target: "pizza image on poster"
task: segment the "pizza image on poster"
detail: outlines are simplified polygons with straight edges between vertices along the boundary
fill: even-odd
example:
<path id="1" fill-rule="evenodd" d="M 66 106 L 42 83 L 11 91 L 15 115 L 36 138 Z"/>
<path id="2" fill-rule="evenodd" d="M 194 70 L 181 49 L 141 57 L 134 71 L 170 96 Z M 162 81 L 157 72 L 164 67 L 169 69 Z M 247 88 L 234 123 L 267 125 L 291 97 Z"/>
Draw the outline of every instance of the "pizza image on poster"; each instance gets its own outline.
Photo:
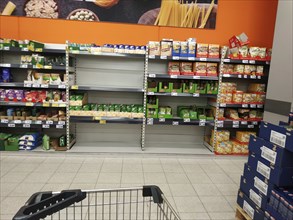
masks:
<path id="1" fill-rule="evenodd" d="M 218 6 L 218 0 L 199 0 L 195 1 L 185 0 L 0 0 L 0 11 L 2 15 L 19 16 L 53 19 L 65 19 L 82 21 L 101 22 L 110 22 L 127 23 L 147 25 L 168 26 L 173 27 L 196 28 L 215 29 L 216 23 L 216 18 Z"/>

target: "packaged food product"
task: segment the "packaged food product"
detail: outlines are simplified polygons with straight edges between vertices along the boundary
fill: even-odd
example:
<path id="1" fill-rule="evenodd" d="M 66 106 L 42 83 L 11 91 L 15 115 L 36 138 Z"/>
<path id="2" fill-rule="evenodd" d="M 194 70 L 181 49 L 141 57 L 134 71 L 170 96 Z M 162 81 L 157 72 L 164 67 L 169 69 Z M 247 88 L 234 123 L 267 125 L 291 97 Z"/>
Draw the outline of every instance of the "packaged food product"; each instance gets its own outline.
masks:
<path id="1" fill-rule="evenodd" d="M 255 75 L 256 73 L 256 66 L 254 65 L 250 65 L 250 73 L 251 75 Z"/>
<path id="2" fill-rule="evenodd" d="M 15 97 L 17 101 L 22 101 L 24 98 L 24 90 L 14 90 Z"/>
<path id="3" fill-rule="evenodd" d="M 249 50 L 249 55 L 251 59 L 256 59 L 259 55 L 260 48 L 258 47 L 250 47 Z"/>
<path id="4" fill-rule="evenodd" d="M 187 57 L 188 55 L 188 42 L 187 41 L 183 41 L 182 40 L 181 45 L 180 57 Z"/>
<path id="5" fill-rule="evenodd" d="M 266 58 L 266 48 L 262 47 L 260 48 L 259 49 L 258 58 L 262 60 Z"/>
<path id="6" fill-rule="evenodd" d="M 243 93 L 243 96 L 242 103 L 250 103 L 254 102 L 254 101 L 253 97 L 251 93 Z"/>
<path id="7" fill-rule="evenodd" d="M 169 62 L 168 65 L 168 74 L 171 75 L 180 75 L 180 63 L 178 62 Z"/>
<path id="8" fill-rule="evenodd" d="M 242 103 L 243 99 L 243 91 L 233 91 L 233 102 L 236 103 Z"/>
<path id="9" fill-rule="evenodd" d="M 7 83 L 12 82 L 12 77 L 13 79 L 10 69 L 6 68 L 2 68 L 1 74 L 0 77 L 0 82 L 2 82 Z"/>
<path id="10" fill-rule="evenodd" d="M 228 73 L 231 74 L 234 72 L 234 65 L 233 64 L 229 64 L 228 67 Z"/>
<path id="11" fill-rule="evenodd" d="M 208 49 L 208 57 L 211 58 L 219 58 L 220 56 L 220 46 L 217 44 L 209 44 Z"/>
<path id="12" fill-rule="evenodd" d="M 228 57 L 232 59 L 236 59 L 239 58 L 239 51 L 238 47 L 233 47 L 235 48 L 230 48 L 228 52 Z"/>
<path id="13" fill-rule="evenodd" d="M 195 75 L 202 76 L 206 76 L 207 72 L 207 63 L 201 62 L 197 62 L 193 63 L 193 70 L 195 73 Z"/>
<path id="14" fill-rule="evenodd" d="M 266 98 L 266 95 L 264 94 L 255 94 L 255 97 L 254 102 L 259 103 L 264 103 Z"/>
<path id="15" fill-rule="evenodd" d="M 230 131 L 226 130 L 219 130 L 215 132 L 213 129 L 212 132 L 211 136 L 214 138 L 216 134 L 216 138 L 217 142 L 219 142 L 228 141 L 230 138 Z"/>
<path id="16" fill-rule="evenodd" d="M 226 109 L 225 113 L 225 117 L 229 118 L 233 120 L 238 120 L 239 118 L 239 117 L 238 113 L 236 109 Z"/>
<path id="17" fill-rule="evenodd" d="M 5 99 L 6 93 L 5 89 L 0 89 L 0 100 L 3 101 Z"/>
<path id="18" fill-rule="evenodd" d="M 192 63 L 190 62 L 181 62 L 180 65 L 180 73 L 183 75 L 193 75 L 192 67 Z"/>
<path id="19" fill-rule="evenodd" d="M 247 120 L 249 119 L 249 114 L 250 110 L 248 109 L 238 109 L 238 114 L 240 119 Z"/>
<path id="20" fill-rule="evenodd" d="M 160 55 L 163 56 L 172 56 L 172 41 L 168 40 L 162 40 L 161 43 L 161 51 Z"/>
<path id="21" fill-rule="evenodd" d="M 50 84 L 53 85 L 60 85 L 62 81 L 61 82 L 60 74 L 54 73 L 52 73 L 50 79 Z"/>
<path id="22" fill-rule="evenodd" d="M 264 73 L 264 66 L 257 66 L 256 69 L 256 74 L 259 75 L 263 75 Z"/>
<path id="23" fill-rule="evenodd" d="M 241 46 L 239 49 L 239 58 L 242 59 L 249 57 L 248 56 L 248 48 L 245 44 L 245 46 Z"/>
<path id="24" fill-rule="evenodd" d="M 223 64 L 223 65 L 222 69 L 223 67 L 222 71 L 224 74 L 228 74 L 229 72 L 229 65 L 227 64 Z"/>
<path id="25" fill-rule="evenodd" d="M 266 59 L 267 60 L 271 60 L 272 50 L 272 48 L 271 48 L 267 50 Z"/>
<path id="26" fill-rule="evenodd" d="M 51 77 L 51 75 L 49 74 L 45 74 L 45 73 L 41 76 L 43 77 L 42 82 L 42 84 L 49 84 Z"/>
<path id="27" fill-rule="evenodd" d="M 154 41 L 150 41 L 149 44 L 149 54 L 152 55 L 160 55 L 160 42 Z"/>
<path id="28" fill-rule="evenodd" d="M 206 44 L 198 43 L 197 46 L 197 53 L 196 57 L 208 57 L 208 44 Z"/>
<path id="29" fill-rule="evenodd" d="M 196 49 L 196 42 L 194 41 L 188 41 L 188 57 L 195 57 Z"/>
<path id="30" fill-rule="evenodd" d="M 248 92 L 265 92 L 266 85 L 264 84 L 252 83 L 250 84 L 249 84 L 248 88 Z"/>
<path id="31" fill-rule="evenodd" d="M 240 131 L 236 131 L 236 140 L 238 140 L 240 142 L 244 143 L 248 143 L 250 138 L 250 135 L 254 135 L 255 137 L 256 133 L 256 132 Z"/>
<path id="32" fill-rule="evenodd" d="M 42 82 L 43 76 L 42 78 L 43 74 L 44 73 L 40 73 L 34 70 L 30 71 L 29 70 L 29 74 L 31 74 L 31 81 L 35 84 L 40 84 L 44 83 Z"/>
<path id="33" fill-rule="evenodd" d="M 5 90 L 5 98 L 9 100 L 9 101 L 13 101 L 16 97 L 15 96 L 15 90 L 13 89 L 9 89 Z"/>
<path id="34" fill-rule="evenodd" d="M 220 103 L 231 103 L 232 101 L 233 94 L 231 93 L 223 93 L 221 94 Z"/>
<path id="35" fill-rule="evenodd" d="M 237 88 L 237 84 L 236 83 L 232 83 L 228 82 L 226 83 L 222 83 L 222 93 L 233 93 L 231 92 L 236 91 Z"/>
<path id="36" fill-rule="evenodd" d="M 231 141 L 227 141 L 223 142 L 217 142 L 215 148 L 215 152 L 218 154 L 231 154 L 232 152 L 232 146 L 233 146 Z"/>
<path id="37" fill-rule="evenodd" d="M 248 144 L 237 142 L 239 141 L 233 140 L 232 143 L 232 153 L 235 154 L 248 154 Z"/>
<path id="38" fill-rule="evenodd" d="M 179 41 L 173 41 L 172 56 L 180 56 L 181 44 L 181 42 Z"/>
<path id="39" fill-rule="evenodd" d="M 217 63 L 207 63 L 206 66 L 206 71 L 207 69 L 206 73 L 207 71 L 207 76 L 217 76 Z"/>
<path id="40" fill-rule="evenodd" d="M 253 66 L 251 65 L 244 65 L 244 74 L 246 74 L 250 75 L 251 74 L 251 70 L 250 66 Z"/>
<path id="41" fill-rule="evenodd" d="M 234 73 L 243 74 L 244 72 L 244 65 L 240 64 L 234 66 L 234 72 L 233 70 Z"/>

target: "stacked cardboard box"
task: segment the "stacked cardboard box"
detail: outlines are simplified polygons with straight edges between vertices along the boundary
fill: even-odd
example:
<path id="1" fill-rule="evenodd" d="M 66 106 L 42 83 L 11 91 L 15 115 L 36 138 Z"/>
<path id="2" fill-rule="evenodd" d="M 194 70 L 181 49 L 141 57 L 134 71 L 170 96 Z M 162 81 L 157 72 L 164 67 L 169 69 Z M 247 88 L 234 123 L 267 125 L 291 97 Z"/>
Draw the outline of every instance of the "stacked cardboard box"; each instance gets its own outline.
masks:
<path id="1" fill-rule="evenodd" d="M 249 144 L 249 156 L 248 161 L 245 165 L 244 169 L 244 173 L 241 177 L 241 182 L 237 200 L 238 205 L 254 220 L 263 219 L 277 219 L 283 220 L 292 219 L 293 213 L 292 198 L 291 189 L 293 189 L 293 130 L 285 127 L 275 125 L 268 123 L 262 122 L 260 128 L 259 137 L 251 136 Z"/>

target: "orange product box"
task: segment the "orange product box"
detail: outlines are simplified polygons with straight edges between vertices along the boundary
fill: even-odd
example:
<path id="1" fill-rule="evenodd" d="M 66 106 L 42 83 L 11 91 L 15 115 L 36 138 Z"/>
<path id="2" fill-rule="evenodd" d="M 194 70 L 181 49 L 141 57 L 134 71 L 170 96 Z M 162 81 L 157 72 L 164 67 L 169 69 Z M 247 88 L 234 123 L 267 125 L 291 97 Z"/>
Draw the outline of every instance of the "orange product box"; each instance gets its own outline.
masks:
<path id="1" fill-rule="evenodd" d="M 218 70 L 218 66 L 217 63 L 207 63 L 206 66 L 207 67 L 206 70 L 207 76 L 217 76 L 218 74 L 217 75 Z"/>
<path id="2" fill-rule="evenodd" d="M 217 44 L 209 44 L 208 49 L 208 57 L 211 58 L 219 58 L 220 56 L 220 46 Z"/>
<path id="3" fill-rule="evenodd" d="M 168 74 L 171 75 L 180 75 L 180 62 L 169 62 L 168 65 Z"/>
<path id="4" fill-rule="evenodd" d="M 203 62 L 197 62 L 193 63 L 193 70 L 195 74 L 195 75 L 200 76 L 206 76 L 207 74 L 207 63 Z"/>
<path id="5" fill-rule="evenodd" d="M 207 58 L 208 56 L 208 44 L 203 44 L 199 43 L 198 45 L 197 43 L 197 53 L 196 57 L 203 58 Z"/>
<path id="6" fill-rule="evenodd" d="M 180 74 L 183 75 L 194 75 L 192 67 L 192 63 L 190 62 L 181 62 L 180 65 Z"/>

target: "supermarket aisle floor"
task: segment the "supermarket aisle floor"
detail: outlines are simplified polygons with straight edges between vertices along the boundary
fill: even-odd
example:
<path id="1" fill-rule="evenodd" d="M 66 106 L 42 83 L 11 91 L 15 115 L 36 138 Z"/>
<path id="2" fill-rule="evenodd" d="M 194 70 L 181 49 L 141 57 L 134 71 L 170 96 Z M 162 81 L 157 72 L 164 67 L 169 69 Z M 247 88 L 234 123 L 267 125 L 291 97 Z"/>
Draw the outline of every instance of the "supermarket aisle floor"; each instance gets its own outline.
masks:
<path id="1" fill-rule="evenodd" d="M 46 191 L 51 190 L 56 191 L 73 188 L 90 189 L 98 189 L 137 186 L 141 186 L 145 184 L 155 184 L 159 186 L 175 209 L 176 209 L 183 220 L 210 219 L 235 219 L 235 211 L 237 191 L 239 187 L 240 178 L 246 158 L 242 157 L 189 156 L 165 157 L 153 155 L 77 155 L 62 153 L 58 154 L 32 153 L 5 153 L 0 154 L 1 166 L 0 177 L 1 175 L 0 219 L 4 220 L 12 218 L 13 214 L 20 208 L 32 193 L 39 191 Z"/>

